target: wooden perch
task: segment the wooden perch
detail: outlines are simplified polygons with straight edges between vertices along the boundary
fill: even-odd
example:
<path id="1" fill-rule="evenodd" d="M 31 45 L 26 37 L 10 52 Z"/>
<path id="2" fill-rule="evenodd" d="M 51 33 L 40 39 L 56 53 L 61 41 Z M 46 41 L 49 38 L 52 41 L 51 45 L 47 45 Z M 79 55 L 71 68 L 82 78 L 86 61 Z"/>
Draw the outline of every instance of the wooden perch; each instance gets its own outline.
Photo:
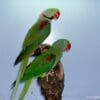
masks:
<path id="1" fill-rule="evenodd" d="M 48 73 L 48 75 L 42 78 L 38 78 L 38 83 L 41 88 L 41 92 L 43 96 L 44 94 L 45 100 L 62 100 L 62 94 L 64 86 L 64 74 L 63 67 L 60 61 L 59 61 L 55 68 L 51 71 Z M 40 46 L 35 52 L 33 56 L 37 56 L 47 51 L 50 47 L 50 45 L 44 44 Z M 47 80 L 48 77 L 48 82 Z"/>

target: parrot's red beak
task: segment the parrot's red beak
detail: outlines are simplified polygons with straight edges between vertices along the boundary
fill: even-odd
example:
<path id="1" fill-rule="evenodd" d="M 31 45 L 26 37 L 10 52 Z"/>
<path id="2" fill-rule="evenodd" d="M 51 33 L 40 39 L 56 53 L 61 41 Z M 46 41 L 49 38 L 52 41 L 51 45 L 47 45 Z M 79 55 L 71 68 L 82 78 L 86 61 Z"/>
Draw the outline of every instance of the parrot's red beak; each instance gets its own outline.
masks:
<path id="1" fill-rule="evenodd" d="M 59 10 L 58 12 L 55 13 L 53 17 L 52 15 L 52 19 L 58 20 L 57 19 L 59 18 L 60 14 Z"/>
<path id="2" fill-rule="evenodd" d="M 69 51 L 71 48 L 71 44 L 70 43 L 66 45 L 66 51 Z"/>

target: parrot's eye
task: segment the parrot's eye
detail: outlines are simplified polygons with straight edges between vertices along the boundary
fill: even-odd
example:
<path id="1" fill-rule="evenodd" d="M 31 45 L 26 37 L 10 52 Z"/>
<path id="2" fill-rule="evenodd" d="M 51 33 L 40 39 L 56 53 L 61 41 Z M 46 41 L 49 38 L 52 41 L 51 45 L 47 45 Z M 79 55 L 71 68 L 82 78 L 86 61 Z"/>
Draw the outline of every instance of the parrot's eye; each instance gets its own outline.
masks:
<path id="1" fill-rule="evenodd" d="M 66 51 L 69 51 L 71 48 L 71 44 L 70 43 L 66 45 Z"/>

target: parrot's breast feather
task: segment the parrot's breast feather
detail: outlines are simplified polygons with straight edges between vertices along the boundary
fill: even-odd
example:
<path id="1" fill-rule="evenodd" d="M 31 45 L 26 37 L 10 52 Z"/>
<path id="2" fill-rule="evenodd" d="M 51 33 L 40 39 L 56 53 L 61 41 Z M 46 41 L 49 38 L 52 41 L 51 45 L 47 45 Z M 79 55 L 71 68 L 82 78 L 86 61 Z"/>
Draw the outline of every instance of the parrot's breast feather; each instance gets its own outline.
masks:
<path id="1" fill-rule="evenodd" d="M 44 55 L 40 57 L 37 57 L 28 67 L 25 72 L 25 74 L 23 78 L 23 80 L 25 80 L 29 79 L 33 77 L 37 77 L 43 75 L 41 74 L 46 73 L 52 69 L 55 65 L 56 59 L 56 55 L 50 54 L 48 55 Z"/>

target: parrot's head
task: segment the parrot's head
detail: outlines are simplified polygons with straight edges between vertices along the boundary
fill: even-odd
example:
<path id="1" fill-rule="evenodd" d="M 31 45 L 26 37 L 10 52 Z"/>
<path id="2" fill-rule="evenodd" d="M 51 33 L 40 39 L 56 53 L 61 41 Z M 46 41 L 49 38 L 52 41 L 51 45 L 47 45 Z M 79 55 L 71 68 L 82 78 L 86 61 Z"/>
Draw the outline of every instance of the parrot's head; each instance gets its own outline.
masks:
<path id="1" fill-rule="evenodd" d="M 60 39 L 58 40 L 54 43 L 54 47 L 56 47 L 58 51 L 59 49 L 61 52 L 65 51 L 69 51 L 71 48 L 71 42 L 70 44 L 69 40 L 65 39 Z"/>
<path id="2" fill-rule="evenodd" d="M 41 14 L 41 16 L 39 17 L 49 20 L 57 20 L 59 18 L 60 14 L 60 13 L 59 9 L 55 8 L 50 8 L 46 10 Z"/>

